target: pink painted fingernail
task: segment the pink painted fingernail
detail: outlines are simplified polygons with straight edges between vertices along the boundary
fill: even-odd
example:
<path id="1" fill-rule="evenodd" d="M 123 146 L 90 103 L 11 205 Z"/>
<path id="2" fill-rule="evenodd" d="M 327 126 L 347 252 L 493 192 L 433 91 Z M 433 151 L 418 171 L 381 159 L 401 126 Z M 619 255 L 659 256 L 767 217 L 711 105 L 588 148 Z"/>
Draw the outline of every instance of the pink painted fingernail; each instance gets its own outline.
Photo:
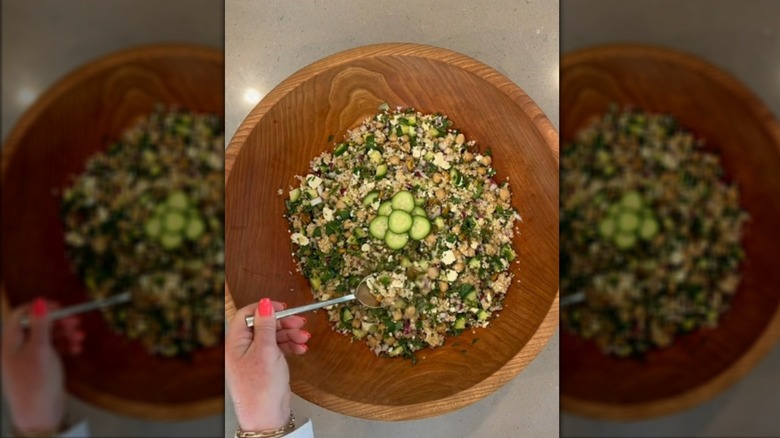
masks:
<path id="1" fill-rule="evenodd" d="M 303 321 L 304 325 L 307 321 L 307 318 L 305 317 L 300 317 Z"/>
<path id="2" fill-rule="evenodd" d="M 264 298 L 260 300 L 259 305 L 258 311 L 260 316 L 266 317 L 272 315 L 273 309 L 272 304 L 269 298 Z"/>
<path id="3" fill-rule="evenodd" d="M 34 317 L 38 318 L 42 318 L 46 316 L 47 312 L 47 306 L 46 302 L 43 298 L 37 297 L 34 301 L 32 305 L 32 313 Z"/>
<path id="4" fill-rule="evenodd" d="M 312 335 L 308 331 L 302 330 L 302 332 L 306 335 L 308 339 L 311 339 Z"/>

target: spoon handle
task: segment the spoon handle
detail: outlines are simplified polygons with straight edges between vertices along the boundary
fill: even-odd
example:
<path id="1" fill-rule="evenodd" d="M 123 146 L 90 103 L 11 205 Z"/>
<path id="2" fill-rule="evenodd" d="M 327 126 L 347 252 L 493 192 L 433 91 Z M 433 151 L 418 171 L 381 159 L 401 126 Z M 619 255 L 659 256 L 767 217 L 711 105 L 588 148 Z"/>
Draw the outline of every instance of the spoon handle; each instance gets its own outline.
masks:
<path id="1" fill-rule="evenodd" d="M 72 306 L 66 307 L 52 312 L 46 317 L 50 320 L 54 320 L 89 311 L 104 307 L 126 302 L 130 301 L 132 297 L 130 292 L 126 292 L 121 294 L 112 296 L 104 299 L 87 302 Z M 30 323 L 29 317 L 25 315 L 20 321 L 21 327 L 29 327 Z"/>
<path id="2" fill-rule="evenodd" d="M 277 320 L 289 316 L 337 304 L 353 300 L 356 298 L 355 294 L 351 294 L 329 300 L 292 308 L 274 313 Z M 251 315 L 244 318 L 247 326 L 248 327 L 253 327 L 254 323 L 254 316 Z"/>

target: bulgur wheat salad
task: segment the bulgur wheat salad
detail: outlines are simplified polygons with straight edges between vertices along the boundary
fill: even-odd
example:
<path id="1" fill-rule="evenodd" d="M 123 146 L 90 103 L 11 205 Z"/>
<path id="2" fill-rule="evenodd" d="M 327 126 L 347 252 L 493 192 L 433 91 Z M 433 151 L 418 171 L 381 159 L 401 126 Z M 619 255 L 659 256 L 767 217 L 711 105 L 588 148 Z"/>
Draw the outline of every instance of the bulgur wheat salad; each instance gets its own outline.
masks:
<path id="1" fill-rule="evenodd" d="M 564 149 L 561 195 L 561 277 L 563 298 L 573 294 L 584 294 L 585 301 L 563 308 L 562 325 L 585 339 L 593 339 L 603 352 L 620 356 L 638 355 L 654 348 L 669 346 L 676 336 L 702 328 L 716 328 L 720 316 L 724 314 L 740 282 L 738 267 L 743 257 L 741 245 L 742 229 L 748 215 L 740 208 L 737 186 L 724 181 L 719 156 L 703 149 L 704 143 L 678 127 L 674 117 L 637 111 L 614 109 L 577 134 L 575 142 Z"/>
<path id="2" fill-rule="evenodd" d="M 310 174 L 297 177 L 300 186 L 291 189 L 286 203 L 292 241 L 300 272 L 309 279 L 315 300 L 322 301 L 351 293 L 365 276 L 374 274 L 367 284 L 381 304 L 381 308 L 371 309 L 354 302 L 329 308 L 328 314 L 334 330 L 365 341 L 376 355 L 403 356 L 415 360 L 414 352 L 426 347 L 434 348 L 443 345 L 446 337 L 474 327 L 486 327 L 501 308 L 512 279 L 508 266 L 515 258 L 512 242 L 515 220 L 520 217 L 510 204 L 511 194 L 508 181 L 498 182 L 489 151 L 480 152 L 443 114 L 421 114 L 412 109 L 391 110 L 385 103 L 378 113 L 347 133 L 344 141 L 312 160 Z"/>
<path id="3" fill-rule="evenodd" d="M 217 116 L 159 108 L 123 133 L 121 139 L 104 153 L 97 153 L 86 163 L 86 169 L 62 195 L 62 218 L 66 232 L 65 239 L 73 265 L 93 298 L 98 299 L 130 291 L 133 303 L 103 310 L 104 317 L 114 330 L 141 341 L 148 351 L 165 356 L 188 354 L 197 348 L 216 345 L 223 337 L 224 316 L 223 153 L 223 123 Z"/>

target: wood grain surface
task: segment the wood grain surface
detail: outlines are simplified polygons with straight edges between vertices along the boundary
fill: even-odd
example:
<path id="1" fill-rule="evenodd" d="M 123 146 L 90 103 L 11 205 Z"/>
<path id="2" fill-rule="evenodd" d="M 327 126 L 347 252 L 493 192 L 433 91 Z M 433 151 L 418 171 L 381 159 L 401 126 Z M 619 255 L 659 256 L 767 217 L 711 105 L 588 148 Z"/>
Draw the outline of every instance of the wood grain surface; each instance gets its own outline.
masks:
<path id="1" fill-rule="evenodd" d="M 150 113 L 156 102 L 224 115 L 224 65 L 222 52 L 213 49 L 184 45 L 163 45 L 136 48 L 103 57 L 69 74 L 44 93 L 21 118 L 9 136 L 3 150 L 2 177 L 2 286 L 12 307 L 41 295 L 66 305 L 88 300 L 87 294 L 66 257 L 62 226 L 59 220 L 60 193 L 84 167 L 86 159 L 95 152 L 106 149 L 138 117 Z M 224 405 L 224 346 L 202 350 L 185 359 L 167 359 L 149 356 L 140 344 L 110 332 L 100 313 L 83 314 L 83 324 L 87 335 L 82 356 L 65 359 L 68 390 L 75 395 L 104 408 L 128 415 L 150 419 L 185 419 L 221 412 Z"/>
<path id="2" fill-rule="evenodd" d="M 483 147 L 491 147 L 499 178 L 511 177 L 513 204 L 523 218 L 514 246 L 521 264 L 511 264 L 516 279 L 507 296 L 506 307 L 489 328 L 467 332 L 438 349 L 420 351 L 417 366 L 404 359 L 377 358 L 366 345 L 331 331 L 324 312 L 308 315 L 307 330 L 313 334 L 307 354 L 289 358 L 292 390 L 298 395 L 325 408 L 348 415 L 372 419 L 399 420 L 433 416 L 463 407 L 494 391 L 521 371 L 541 350 L 558 325 L 558 133 L 534 102 L 518 87 L 496 71 L 464 55 L 434 47 L 409 44 L 384 44 L 357 48 L 336 54 L 303 68 L 276 87 L 248 115 L 229 144 L 226 157 L 226 305 L 228 314 L 267 295 L 295 307 L 313 301 L 306 279 L 295 272 L 283 200 L 276 192 L 293 184 L 295 175 L 306 174 L 310 160 L 333 146 L 328 137 L 340 140 L 346 131 L 377 111 L 379 103 L 447 114 L 469 139 L 474 139 Z"/>
<path id="3" fill-rule="evenodd" d="M 588 121 L 604 113 L 611 102 L 674 115 L 681 125 L 706 142 L 709 149 L 721 155 L 728 179 L 738 184 L 742 206 L 752 215 L 745 232 L 744 247 L 746 259 L 741 268 L 744 278 L 729 310 L 715 330 L 704 330 L 679 338 L 671 348 L 654 351 L 642 359 L 618 359 L 602 355 L 594 345 L 564 332 L 561 339 L 561 403 L 564 410 L 596 418 L 626 420 L 660 416 L 692 407 L 718 394 L 746 373 L 773 347 L 780 334 L 780 254 L 775 236 L 780 221 L 780 127 L 768 109 L 748 90 L 735 79 L 716 67 L 689 55 L 656 47 L 621 45 L 588 49 L 564 55 L 561 68 L 562 142 L 567 145 Z"/>

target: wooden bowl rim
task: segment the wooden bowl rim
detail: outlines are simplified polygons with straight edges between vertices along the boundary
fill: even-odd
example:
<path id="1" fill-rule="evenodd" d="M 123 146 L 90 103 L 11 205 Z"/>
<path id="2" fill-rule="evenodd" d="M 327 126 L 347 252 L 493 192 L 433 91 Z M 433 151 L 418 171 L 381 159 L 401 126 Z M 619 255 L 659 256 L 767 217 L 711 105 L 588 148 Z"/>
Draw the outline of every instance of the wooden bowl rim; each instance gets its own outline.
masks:
<path id="1" fill-rule="evenodd" d="M 225 178 L 226 186 L 233 166 L 246 140 L 257 124 L 250 120 L 259 120 L 291 91 L 307 81 L 325 71 L 362 58 L 385 56 L 401 56 L 422 58 L 447 63 L 477 76 L 499 90 L 514 102 L 535 122 L 558 163 L 558 133 L 547 117 L 530 97 L 513 82 L 492 68 L 472 58 L 454 51 L 433 46 L 411 43 L 383 43 L 353 48 L 327 56 L 302 68 L 275 87 L 254 107 L 239 126 L 226 149 L 225 162 Z M 555 332 L 559 319 L 558 290 L 556 294 L 546 315 L 524 348 L 492 375 L 480 382 L 460 392 L 436 401 L 399 406 L 371 405 L 364 402 L 359 403 L 330 394 L 320 394 L 307 400 L 324 408 L 348 415 L 356 415 L 352 411 L 359 409 L 361 418 L 398 421 L 435 416 L 461 408 L 494 392 L 522 371 L 539 353 Z M 237 310 L 225 280 L 225 308 L 227 320 L 231 320 Z M 299 382 L 304 389 L 300 392 L 306 395 L 317 392 L 317 388 L 311 386 L 304 382 Z M 536 109 L 539 114 L 532 116 L 527 107 Z"/>
<path id="2" fill-rule="evenodd" d="M 17 120 L 3 145 L 1 156 L 0 179 L 4 183 L 8 166 L 15 151 L 19 148 L 23 138 L 47 108 L 66 93 L 87 79 L 101 72 L 119 67 L 126 63 L 146 59 L 164 58 L 172 54 L 180 56 L 189 56 L 207 61 L 224 62 L 224 54 L 218 49 L 202 45 L 183 43 L 162 43 L 141 45 L 123 49 L 100 56 L 74 69 L 58 80 L 41 94 L 35 101 Z M 155 420 L 178 420 L 201 417 L 221 413 L 224 409 L 224 396 L 176 404 L 161 404 L 128 400 L 106 393 L 89 390 L 83 393 L 83 388 L 76 395 L 92 403 L 110 410 L 142 419 Z M 2 301 L 1 312 L 4 319 L 11 310 L 7 298 L 2 276 L 0 276 L 0 297 Z"/>
<path id="3" fill-rule="evenodd" d="M 642 420 L 667 415 L 692 408 L 711 399 L 731 386 L 746 374 L 762 359 L 770 352 L 780 338 L 780 305 L 762 333 L 745 353 L 728 368 L 707 383 L 674 396 L 641 403 L 624 404 L 596 402 L 566 395 L 562 388 L 560 397 L 562 410 L 578 415 L 605 420 L 629 421 Z M 643 56 L 649 60 L 671 62 L 682 68 L 691 70 L 703 75 L 745 101 L 753 118 L 760 120 L 780 152 L 780 125 L 769 109 L 744 85 L 735 77 L 721 68 L 694 55 L 680 50 L 662 46 L 643 44 L 606 44 L 587 47 L 562 55 L 561 64 L 561 73 L 586 61 L 630 55 L 634 57 Z"/>

